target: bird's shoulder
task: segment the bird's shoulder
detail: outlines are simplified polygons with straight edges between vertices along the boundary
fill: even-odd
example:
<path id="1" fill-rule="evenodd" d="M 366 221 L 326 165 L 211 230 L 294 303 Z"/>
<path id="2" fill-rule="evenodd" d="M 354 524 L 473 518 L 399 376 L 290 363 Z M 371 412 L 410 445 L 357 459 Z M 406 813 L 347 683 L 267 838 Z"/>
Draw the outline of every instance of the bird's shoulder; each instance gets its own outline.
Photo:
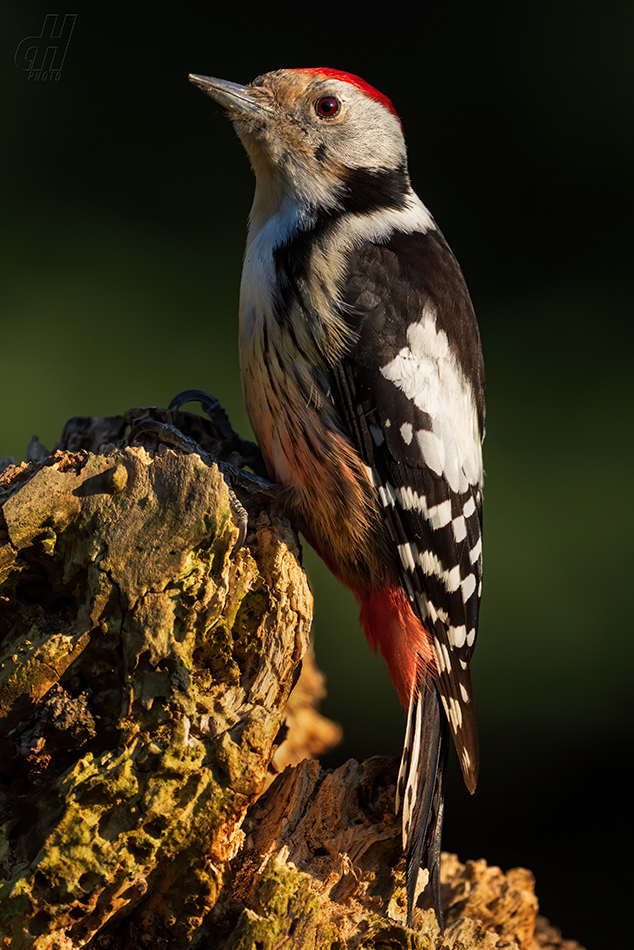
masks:
<path id="1" fill-rule="evenodd" d="M 479 331 L 469 292 L 459 265 L 441 232 L 435 227 L 407 232 L 395 230 L 385 239 L 359 242 L 350 252 L 342 301 L 345 319 L 356 332 L 356 343 L 349 355 L 359 367 L 367 367 L 371 374 L 388 363 L 401 351 L 410 350 L 413 358 L 448 359 L 454 362 L 473 393 L 480 430 L 484 425 L 485 378 Z"/>

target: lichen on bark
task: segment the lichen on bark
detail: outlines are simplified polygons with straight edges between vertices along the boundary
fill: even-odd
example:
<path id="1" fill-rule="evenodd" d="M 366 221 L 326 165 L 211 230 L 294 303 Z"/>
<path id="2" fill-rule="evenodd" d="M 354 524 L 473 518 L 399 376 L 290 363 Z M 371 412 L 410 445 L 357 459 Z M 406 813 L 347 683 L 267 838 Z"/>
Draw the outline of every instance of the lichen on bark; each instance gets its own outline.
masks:
<path id="1" fill-rule="evenodd" d="M 312 600 L 298 557 L 297 539 L 286 519 L 248 499 L 251 534 L 246 545 L 234 552 L 238 530 L 232 518 L 228 490 L 222 475 L 196 455 L 182 456 L 170 450 L 150 454 L 138 445 L 97 454 L 60 452 L 40 463 L 6 469 L 0 480 L 1 521 L 0 720 L 4 780 L 0 900 L 0 946 L 15 948 L 83 947 L 117 929 L 118 921 L 129 919 L 137 946 L 163 939 L 171 947 L 190 946 L 204 930 L 204 921 L 222 886 L 228 862 L 242 842 L 240 826 L 247 808 L 261 790 L 295 673 L 308 645 Z"/>

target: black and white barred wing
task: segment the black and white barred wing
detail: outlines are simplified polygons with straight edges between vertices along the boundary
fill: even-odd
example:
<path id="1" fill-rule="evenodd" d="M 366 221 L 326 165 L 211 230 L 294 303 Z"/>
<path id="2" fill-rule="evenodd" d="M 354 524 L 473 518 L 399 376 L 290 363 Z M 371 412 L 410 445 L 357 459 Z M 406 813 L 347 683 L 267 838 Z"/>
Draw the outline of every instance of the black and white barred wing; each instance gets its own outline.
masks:
<path id="1" fill-rule="evenodd" d="M 459 267 L 438 231 L 395 236 L 383 244 L 370 244 L 352 253 L 346 302 L 357 337 L 354 354 L 343 366 L 350 418 L 346 420 L 367 464 L 373 469 L 379 497 L 396 543 L 402 581 L 424 624 L 433 635 L 437 669 L 436 685 L 453 735 L 467 786 L 472 792 L 478 779 L 478 744 L 469 668 L 477 631 L 482 562 L 481 527 L 482 437 L 484 406 L 482 362 L 477 324 Z"/>

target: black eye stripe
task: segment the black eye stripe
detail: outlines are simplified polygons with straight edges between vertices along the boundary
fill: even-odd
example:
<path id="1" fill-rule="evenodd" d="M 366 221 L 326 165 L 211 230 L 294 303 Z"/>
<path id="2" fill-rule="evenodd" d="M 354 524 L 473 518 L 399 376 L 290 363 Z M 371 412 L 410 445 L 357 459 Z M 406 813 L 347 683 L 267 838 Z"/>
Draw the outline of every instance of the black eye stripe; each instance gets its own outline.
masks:
<path id="1" fill-rule="evenodd" d="M 339 112 L 341 104 L 337 98 L 333 96 L 325 96 L 317 100 L 315 107 L 317 114 L 321 117 L 326 118 L 330 118 L 334 116 Z"/>

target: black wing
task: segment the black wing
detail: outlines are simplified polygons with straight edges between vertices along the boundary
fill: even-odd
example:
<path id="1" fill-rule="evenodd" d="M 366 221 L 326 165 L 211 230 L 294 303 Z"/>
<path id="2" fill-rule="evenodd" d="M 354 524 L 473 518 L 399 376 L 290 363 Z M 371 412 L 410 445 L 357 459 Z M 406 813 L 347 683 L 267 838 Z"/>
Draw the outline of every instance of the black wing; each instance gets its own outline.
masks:
<path id="1" fill-rule="evenodd" d="M 434 636 L 437 667 L 436 688 L 454 739 L 466 784 L 472 792 L 477 782 L 479 751 L 468 663 L 475 644 L 481 586 L 481 444 L 484 422 L 484 375 L 478 328 L 461 271 L 440 232 L 434 230 L 395 235 L 383 243 L 368 243 L 351 252 L 344 304 L 345 319 L 356 334 L 353 349 L 330 373 L 334 396 L 349 434 L 366 464 L 372 468 L 380 500 L 397 549 L 402 582 L 423 623 Z M 442 790 L 435 774 L 442 771 L 444 757 L 438 700 L 426 693 L 421 702 L 410 705 L 405 747 L 399 780 L 399 795 L 404 801 L 404 835 L 407 840 L 411 821 L 415 842 L 408 845 L 408 864 L 414 877 L 423 851 L 436 852 L 436 867 L 429 872 L 437 877 Z M 417 787 L 420 778 L 432 772 L 435 779 L 422 791 Z"/>

